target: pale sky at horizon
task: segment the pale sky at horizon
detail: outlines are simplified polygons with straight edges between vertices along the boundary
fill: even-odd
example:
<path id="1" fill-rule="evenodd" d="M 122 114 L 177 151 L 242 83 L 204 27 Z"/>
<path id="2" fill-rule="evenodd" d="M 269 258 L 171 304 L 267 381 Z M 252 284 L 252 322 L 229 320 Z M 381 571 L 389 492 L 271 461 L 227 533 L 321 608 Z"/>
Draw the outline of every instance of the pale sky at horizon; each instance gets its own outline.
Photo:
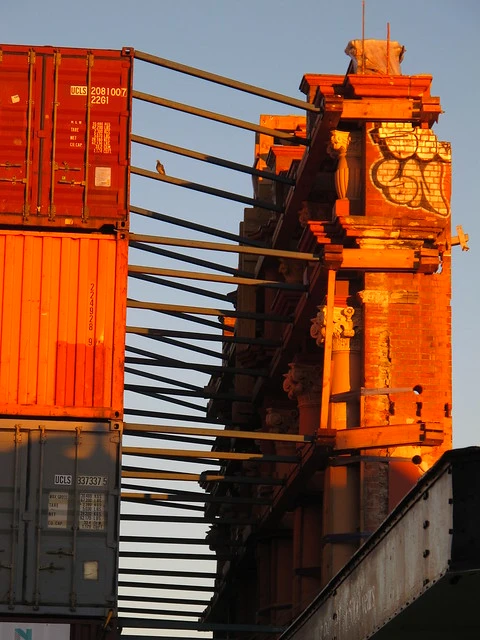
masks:
<path id="1" fill-rule="evenodd" d="M 294 4 L 283 0 L 144 0 L 134 3 L 123 0 L 86 1 L 76 7 L 57 0 L 21 0 L 3 6 L 0 41 L 5 43 L 104 48 L 130 47 L 304 99 L 298 88 L 303 73 L 345 73 L 349 60 L 343 50 L 350 39 L 361 37 L 361 0 L 340 0 L 333 3 L 311 0 L 297 0 Z M 480 96 L 475 46 L 480 20 L 480 5 L 474 0 L 403 0 L 366 0 L 366 38 L 384 38 L 388 21 L 392 38 L 407 47 L 402 69 L 404 74 L 433 74 L 432 94 L 440 96 L 444 112 L 435 128 L 438 139 L 452 142 L 453 163 L 452 229 L 459 223 L 470 236 L 471 251 L 463 254 L 458 247 L 453 252 L 454 435 L 456 447 L 480 443 L 475 421 L 480 412 L 480 397 L 475 385 L 480 356 L 478 332 L 474 327 L 480 314 L 478 287 L 471 283 L 480 268 L 480 216 L 475 213 L 478 130 L 474 117 Z M 294 110 L 162 70 L 154 71 L 137 61 L 135 88 L 256 122 L 260 113 L 288 113 Z M 158 115 L 136 116 L 135 132 L 251 165 L 255 134 L 231 129 L 222 130 L 196 118 L 176 119 L 171 112 Z M 156 204 L 158 211 L 224 227 L 227 219 L 234 232 L 242 211 L 242 205 L 195 194 L 179 194 L 179 188 L 167 186 L 150 197 L 145 184 L 132 180 L 132 204 Z M 177 157 L 166 158 L 173 175 L 251 196 L 250 180 L 218 169 L 213 173 L 202 167 L 177 164 Z M 197 219 L 191 211 L 200 208 Z"/>

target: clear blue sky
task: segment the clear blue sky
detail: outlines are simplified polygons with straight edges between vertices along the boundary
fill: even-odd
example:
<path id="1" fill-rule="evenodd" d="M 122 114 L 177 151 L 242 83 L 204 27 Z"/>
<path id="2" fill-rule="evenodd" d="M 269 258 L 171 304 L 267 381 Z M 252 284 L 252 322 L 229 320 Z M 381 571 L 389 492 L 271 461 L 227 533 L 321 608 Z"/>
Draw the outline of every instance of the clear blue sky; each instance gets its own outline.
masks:
<path id="1" fill-rule="evenodd" d="M 302 98 L 297 88 L 304 73 L 345 73 L 349 60 L 343 52 L 348 40 L 361 37 L 361 0 L 290 0 L 99 0 L 74 3 L 54 0 L 20 0 L 3 4 L 0 41 L 6 43 L 105 48 L 131 47 Z M 366 0 L 366 37 L 385 38 L 387 21 L 391 26 L 391 35 L 408 49 L 402 66 L 404 74 L 433 74 L 433 95 L 439 95 L 445 112 L 435 130 L 439 138 L 453 143 L 453 227 L 460 223 L 470 235 L 471 252 L 462 253 L 458 247 L 454 251 L 453 341 L 454 357 L 454 430 L 456 447 L 479 443 L 480 393 L 477 388 L 480 355 L 478 323 L 480 315 L 480 288 L 476 280 L 480 271 L 480 214 L 477 202 L 479 129 L 477 119 L 480 91 L 476 45 L 480 24 L 480 2 L 470 0 Z M 252 163 L 254 135 L 161 111 L 138 110 L 135 122 L 135 132 L 248 164 Z M 270 103 L 162 71 L 151 72 L 137 63 L 136 88 L 257 122 L 259 113 L 293 112 Z M 242 205 L 225 202 L 207 196 L 184 193 L 168 185 L 150 185 L 139 179 L 132 182 L 132 203 L 234 231 L 242 214 Z M 251 187 L 249 180 L 219 169 L 213 170 L 173 157 L 164 157 L 170 174 L 250 195 Z M 153 156 L 137 151 L 133 161 L 153 169 Z"/>

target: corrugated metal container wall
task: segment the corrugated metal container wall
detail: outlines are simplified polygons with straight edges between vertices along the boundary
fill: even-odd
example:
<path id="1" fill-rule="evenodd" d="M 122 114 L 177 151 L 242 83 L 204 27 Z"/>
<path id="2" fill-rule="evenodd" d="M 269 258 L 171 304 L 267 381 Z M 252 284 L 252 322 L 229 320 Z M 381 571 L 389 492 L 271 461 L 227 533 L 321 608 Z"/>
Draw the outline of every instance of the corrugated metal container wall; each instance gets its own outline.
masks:
<path id="1" fill-rule="evenodd" d="M 0 419 L 0 508 L 2 515 L 0 522 L 0 613 L 14 615 L 31 613 L 36 615 L 49 614 L 104 617 L 116 605 L 119 528 L 120 455 L 122 422 L 92 423 L 25 420 L 21 422 Z"/>
<path id="2" fill-rule="evenodd" d="M 97 233 L 64 233 L 0 230 L 0 415 L 78 417 L 84 419 L 120 419 L 123 412 L 123 391 L 128 235 L 123 232 L 108 235 Z"/>
<path id="3" fill-rule="evenodd" d="M 132 69 L 133 49 L 115 51 L 0 45 L 0 224 L 57 227 L 80 227 L 84 229 L 97 229 L 105 225 L 114 225 L 123 229 L 128 228 L 128 183 Z"/>

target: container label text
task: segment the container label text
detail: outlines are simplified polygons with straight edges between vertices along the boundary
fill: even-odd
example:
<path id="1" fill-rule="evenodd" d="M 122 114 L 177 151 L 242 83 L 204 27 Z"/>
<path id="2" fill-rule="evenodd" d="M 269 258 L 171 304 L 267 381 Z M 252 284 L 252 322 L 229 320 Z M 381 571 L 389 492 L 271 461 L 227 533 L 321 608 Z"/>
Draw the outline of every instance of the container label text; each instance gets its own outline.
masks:
<path id="1" fill-rule="evenodd" d="M 101 531 L 105 530 L 105 495 L 101 493 L 80 493 L 79 526 L 79 530 Z"/>
<path id="2" fill-rule="evenodd" d="M 67 492 L 50 492 L 48 499 L 48 514 L 47 527 L 53 529 L 63 529 L 67 528 L 68 512 L 68 499 L 69 497 Z"/>

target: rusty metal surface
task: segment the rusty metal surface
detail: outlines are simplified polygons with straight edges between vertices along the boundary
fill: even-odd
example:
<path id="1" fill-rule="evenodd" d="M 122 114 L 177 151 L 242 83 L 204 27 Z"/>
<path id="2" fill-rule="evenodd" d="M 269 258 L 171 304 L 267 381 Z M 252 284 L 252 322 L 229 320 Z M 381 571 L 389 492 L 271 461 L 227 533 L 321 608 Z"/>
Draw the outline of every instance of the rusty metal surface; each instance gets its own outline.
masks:
<path id="1" fill-rule="evenodd" d="M 123 374 L 128 237 L 123 232 L 117 235 L 15 231 L 3 230 L 0 234 L 0 415 L 74 416 L 84 418 L 119 419 L 123 410 Z"/>
<path id="2" fill-rule="evenodd" d="M 478 538 L 478 488 L 480 480 L 480 452 L 477 447 L 447 453 L 420 481 L 369 540 L 282 637 L 283 640 L 302 640 L 313 637 L 325 640 L 399 640 L 406 637 L 420 640 L 479 637 L 473 596 L 480 585 L 480 558 Z"/>
<path id="3" fill-rule="evenodd" d="M 96 229 L 108 224 L 126 228 L 128 224 L 128 180 L 131 92 L 132 50 L 113 51 L 1 45 L 0 87 L 0 220 L 2 224 L 19 224 L 33 226 Z"/>

